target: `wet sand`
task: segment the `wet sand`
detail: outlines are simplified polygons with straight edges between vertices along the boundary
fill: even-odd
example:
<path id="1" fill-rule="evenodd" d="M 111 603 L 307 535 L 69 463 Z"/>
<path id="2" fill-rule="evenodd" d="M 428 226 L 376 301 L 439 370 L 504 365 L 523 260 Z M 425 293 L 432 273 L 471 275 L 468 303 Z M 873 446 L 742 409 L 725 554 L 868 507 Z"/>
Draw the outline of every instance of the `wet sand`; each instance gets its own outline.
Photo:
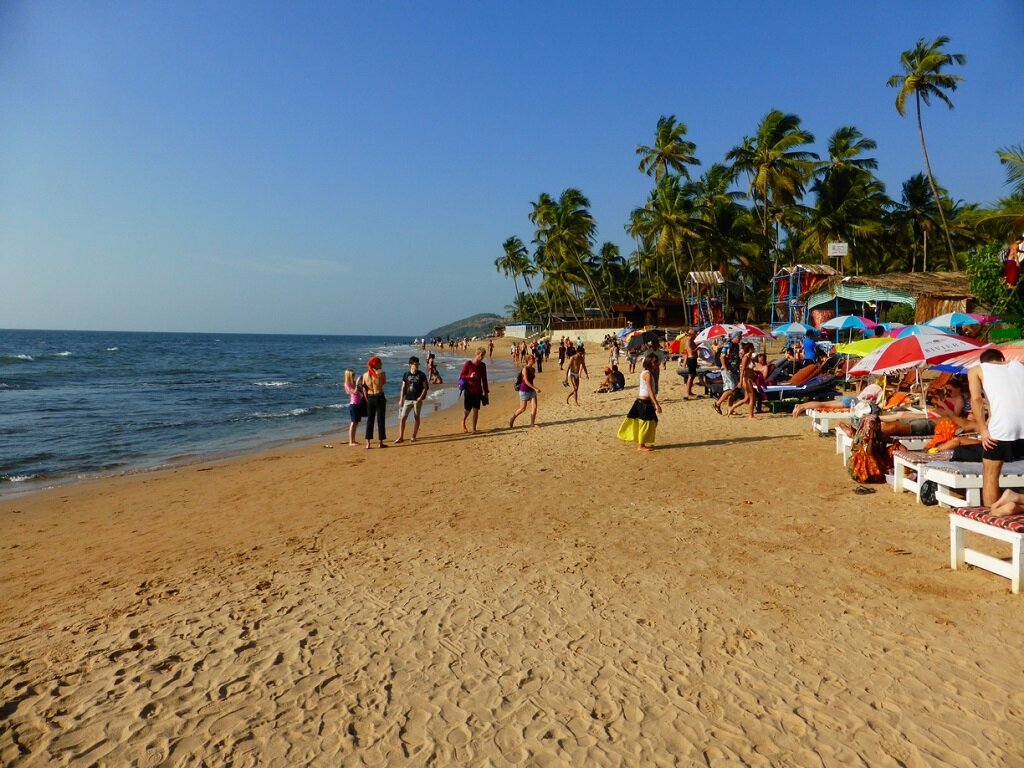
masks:
<path id="1" fill-rule="evenodd" d="M 307 446 L 159 473 L 106 479 L 0 502 L 0 763 L 7 765 L 406 765 L 1015 766 L 1024 764 L 1024 604 L 1003 579 L 975 569 L 949 571 L 947 515 L 880 486 L 874 495 L 857 496 L 831 441 L 812 436 L 806 419 L 719 417 L 707 400 L 682 401 L 681 379 L 666 371 L 657 451 L 644 455 L 613 437 L 635 394 L 635 375 L 625 393 L 593 395 L 599 376 L 583 382 L 580 407 L 566 405 L 555 364 L 540 376 L 542 429 L 505 428 L 517 401 L 510 382 L 496 386 L 475 437 L 461 434 L 458 408 L 425 419 L 420 440 L 383 450 L 346 447 L 342 423 L 331 449 Z"/>

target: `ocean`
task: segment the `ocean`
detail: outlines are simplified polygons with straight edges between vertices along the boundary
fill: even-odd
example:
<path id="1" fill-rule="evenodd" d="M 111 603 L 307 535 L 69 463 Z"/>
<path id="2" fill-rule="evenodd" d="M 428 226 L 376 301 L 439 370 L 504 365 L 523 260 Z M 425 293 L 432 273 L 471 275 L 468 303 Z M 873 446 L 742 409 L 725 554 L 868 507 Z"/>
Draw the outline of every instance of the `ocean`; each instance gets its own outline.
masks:
<path id="1" fill-rule="evenodd" d="M 381 356 L 388 378 L 389 425 L 397 422 L 398 383 L 411 354 L 426 358 L 408 337 L 0 330 L 0 496 L 73 480 L 155 468 L 251 452 L 289 441 L 320 439 L 333 443 L 347 442 L 348 399 L 343 386 L 343 369 L 365 370 L 368 357 Z M 432 387 L 425 414 L 456 402 L 458 371 L 472 352 L 446 352 L 438 354 L 438 368 L 445 384 Z M 514 377 L 504 345 L 496 344 L 495 359 L 488 364 L 489 378 L 495 383 Z"/>

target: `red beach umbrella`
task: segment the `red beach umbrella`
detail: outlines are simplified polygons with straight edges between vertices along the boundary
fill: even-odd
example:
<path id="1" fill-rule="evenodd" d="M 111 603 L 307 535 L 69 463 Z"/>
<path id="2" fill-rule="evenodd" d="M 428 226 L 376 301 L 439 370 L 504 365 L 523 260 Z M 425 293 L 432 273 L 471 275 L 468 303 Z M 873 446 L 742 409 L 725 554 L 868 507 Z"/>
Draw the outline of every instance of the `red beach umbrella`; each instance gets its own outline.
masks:
<path id="1" fill-rule="evenodd" d="M 700 343 L 713 338 L 728 336 L 737 331 L 744 330 L 738 326 L 727 324 L 714 324 L 703 330 L 695 337 L 695 342 Z"/>
<path id="2" fill-rule="evenodd" d="M 926 365 L 934 365 L 970 351 L 993 346 L 965 337 L 941 334 L 923 334 L 906 336 L 880 348 L 869 354 L 850 370 L 850 375 L 859 375 L 872 374 L 883 375 L 894 371 Z"/>

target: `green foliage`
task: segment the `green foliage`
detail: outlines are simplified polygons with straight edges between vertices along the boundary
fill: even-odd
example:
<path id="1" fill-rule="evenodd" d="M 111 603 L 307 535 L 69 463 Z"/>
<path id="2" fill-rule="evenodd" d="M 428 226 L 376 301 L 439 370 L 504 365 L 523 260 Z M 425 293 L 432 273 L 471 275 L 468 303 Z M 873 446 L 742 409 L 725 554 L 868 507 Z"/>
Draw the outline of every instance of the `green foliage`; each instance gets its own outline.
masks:
<path id="1" fill-rule="evenodd" d="M 1024 298 L 1022 294 L 1024 283 L 1019 283 L 1016 288 L 1010 287 L 1003 276 L 1002 255 L 1002 247 L 998 244 L 988 244 L 967 256 L 966 273 L 968 277 L 970 290 L 980 302 L 1010 322 L 1019 323 L 1024 319 Z"/>
<path id="2" fill-rule="evenodd" d="M 889 307 L 886 317 L 888 322 L 895 322 L 907 325 L 914 323 L 915 319 L 915 308 L 908 304 L 894 304 Z"/>

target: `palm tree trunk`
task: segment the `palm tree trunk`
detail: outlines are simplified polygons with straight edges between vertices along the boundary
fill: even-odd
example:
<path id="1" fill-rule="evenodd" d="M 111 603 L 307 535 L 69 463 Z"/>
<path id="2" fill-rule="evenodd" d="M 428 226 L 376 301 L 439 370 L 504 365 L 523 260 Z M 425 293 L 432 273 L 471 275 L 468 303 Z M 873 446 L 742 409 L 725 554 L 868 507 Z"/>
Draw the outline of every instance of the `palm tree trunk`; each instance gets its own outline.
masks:
<path id="1" fill-rule="evenodd" d="M 923 229 L 923 238 L 922 245 L 923 243 L 922 260 L 922 271 L 927 272 L 928 239 L 927 229 Z"/>
<path id="2" fill-rule="evenodd" d="M 942 203 L 932 171 L 924 137 L 920 103 L 920 93 L 915 91 L 917 112 L 917 122 L 920 142 L 922 147 L 922 151 L 930 184 L 940 215 L 949 251 L 950 263 L 955 266 L 956 260 L 948 225 Z"/>

